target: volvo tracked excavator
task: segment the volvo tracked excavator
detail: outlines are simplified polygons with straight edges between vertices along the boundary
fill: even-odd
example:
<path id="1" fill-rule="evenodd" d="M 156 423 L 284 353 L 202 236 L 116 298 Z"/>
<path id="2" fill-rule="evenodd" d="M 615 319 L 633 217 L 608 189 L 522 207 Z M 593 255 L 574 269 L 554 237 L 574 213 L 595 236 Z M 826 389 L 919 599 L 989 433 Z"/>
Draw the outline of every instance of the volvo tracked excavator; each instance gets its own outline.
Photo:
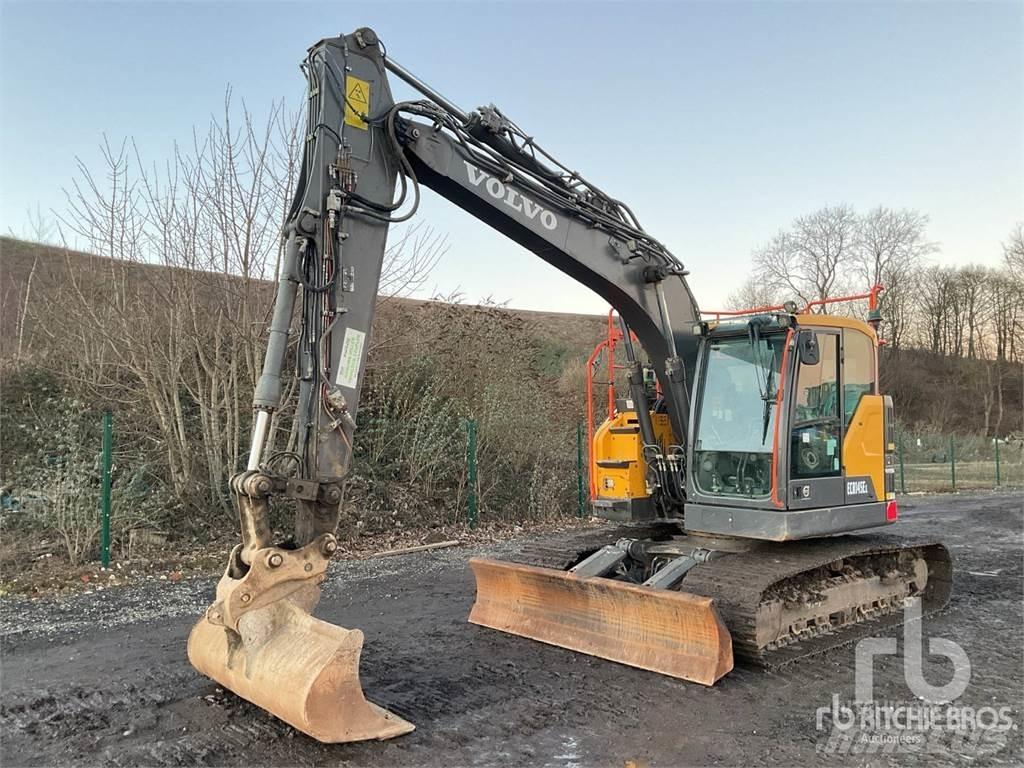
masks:
<path id="1" fill-rule="evenodd" d="M 946 603 L 952 582 L 949 552 L 938 542 L 848 533 L 890 524 L 897 518 L 892 469 L 894 424 L 890 399 L 879 393 L 874 325 L 784 305 L 733 317 L 701 315 L 680 261 L 642 227 L 632 210 L 556 160 L 493 105 L 465 112 L 391 59 L 374 31 L 366 28 L 314 44 L 302 66 L 308 81 L 307 126 L 300 178 L 286 222 L 286 244 L 261 378 L 254 397 L 255 414 L 247 468 L 230 479 L 241 521 L 241 543 L 231 552 L 214 601 L 189 635 L 188 655 L 198 670 L 318 740 L 332 742 L 390 738 L 413 730 L 413 724 L 365 700 L 357 674 L 363 634 L 312 617 L 329 561 L 337 546 L 334 533 L 358 420 L 359 397 L 388 227 L 413 215 L 425 185 L 603 297 L 616 310 L 629 387 L 592 439 L 593 512 L 616 523 L 527 548 L 506 560 L 473 559 L 477 591 L 470 622 L 709 686 L 731 670 L 734 655 L 773 666 L 837 645 L 900 618 L 900 606 L 919 598 L 926 613 Z M 297 377 L 298 452 L 276 452 L 269 435 L 272 416 L 281 406 L 283 377 Z M 267 518 L 272 498 L 294 502 L 294 533 L 285 541 L 274 540 Z M 388 75 L 411 85 L 423 98 L 395 103 Z M 285 371 L 286 351 L 295 340 L 295 370 Z M 643 357 L 655 376 L 645 380 Z"/>

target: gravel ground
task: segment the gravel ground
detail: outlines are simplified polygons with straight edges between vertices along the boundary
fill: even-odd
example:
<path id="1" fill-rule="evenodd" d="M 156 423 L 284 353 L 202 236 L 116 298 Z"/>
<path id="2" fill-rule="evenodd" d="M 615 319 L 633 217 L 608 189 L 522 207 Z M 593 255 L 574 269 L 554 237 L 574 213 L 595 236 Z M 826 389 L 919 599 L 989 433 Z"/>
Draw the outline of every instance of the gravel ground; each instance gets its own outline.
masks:
<path id="1" fill-rule="evenodd" d="M 949 609 L 924 621 L 924 635 L 956 641 L 971 659 L 971 679 L 956 705 L 960 713 L 999 710 L 1011 729 L 926 730 L 894 749 L 891 743 L 835 741 L 830 704 L 854 698 L 854 648 L 849 646 L 775 672 L 742 666 L 709 689 L 466 624 L 474 592 L 466 561 L 472 555 L 501 555 L 517 544 L 443 550 L 391 558 L 336 563 L 317 614 L 326 620 L 366 632 L 361 679 L 369 697 L 418 725 L 414 733 L 389 742 L 325 746 L 311 740 L 196 674 L 184 658 L 188 629 L 212 598 L 214 579 L 156 582 L 57 599 L 0 599 L 3 663 L 0 756 L 4 765 L 318 765 L 373 766 L 530 764 L 546 766 L 637 765 L 1018 765 L 1024 762 L 1020 725 L 1024 716 L 1024 579 L 1024 509 L 1019 494 L 964 494 L 907 499 L 901 522 L 889 531 L 942 538 L 955 554 L 956 584 Z M 920 705 L 905 679 L 902 653 L 875 660 L 874 699 Z M 929 683 L 940 686 L 951 678 L 950 663 L 927 655 L 922 668 Z"/>

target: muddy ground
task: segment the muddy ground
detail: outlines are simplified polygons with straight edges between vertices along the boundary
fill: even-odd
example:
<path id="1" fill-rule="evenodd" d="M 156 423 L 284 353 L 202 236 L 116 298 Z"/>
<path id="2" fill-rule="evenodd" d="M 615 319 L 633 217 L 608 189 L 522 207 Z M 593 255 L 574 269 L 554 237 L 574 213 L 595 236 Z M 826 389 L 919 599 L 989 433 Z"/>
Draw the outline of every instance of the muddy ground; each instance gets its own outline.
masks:
<path id="1" fill-rule="evenodd" d="M 1024 512 L 1020 495 L 969 494 L 907 499 L 896 533 L 939 537 L 948 543 L 956 560 L 956 584 L 949 609 L 924 621 L 924 637 L 943 637 L 962 645 L 971 662 L 971 681 L 956 705 L 1002 712 L 1013 728 L 909 731 L 896 752 L 883 752 L 887 736 L 864 730 L 865 741 L 829 740 L 832 716 L 816 717 L 818 708 L 854 698 L 854 648 L 850 646 L 775 672 L 742 666 L 709 689 L 466 624 L 474 587 L 465 561 L 472 555 L 507 552 L 513 544 L 447 550 L 384 559 L 338 563 L 333 568 L 319 616 L 366 633 L 362 678 L 368 696 L 419 726 L 414 733 L 389 742 L 325 746 L 309 739 L 196 674 L 185 660 L 185 640 L 192 622 L 211 599 L 214 581 L 207 578 L 151 583 L 56 599 L 2 599 L 2 760 L 4 765 L 327 765 L 363 766 L 542 765 L 547 766 L 638 765 L 1016 765 L 1022 762 L 1024 619 Z M 905 680 L 902 654 L 875 660 L 875 699 L 920 705 Z M 948 682 L 952 665 L 940 657 L 926 657 L 923 673 L 934 686 Z"/>

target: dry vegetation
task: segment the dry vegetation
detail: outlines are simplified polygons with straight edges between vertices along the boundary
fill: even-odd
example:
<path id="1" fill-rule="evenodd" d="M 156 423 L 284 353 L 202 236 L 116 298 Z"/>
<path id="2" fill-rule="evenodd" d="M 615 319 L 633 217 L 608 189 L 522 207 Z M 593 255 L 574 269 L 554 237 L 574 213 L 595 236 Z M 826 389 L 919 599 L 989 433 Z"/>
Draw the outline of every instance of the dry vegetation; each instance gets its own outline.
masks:
<path id="1" fill-rule="evenodd" d="M 0 240 L 5 290 L 3 323 L 17 323 L 23 334 L 5 337 L 2 399 L 0 481 L 18 506 L 3 515 L 10 542 L 19 547 L 44 537 L 61 544 L 71 562 L 95 555 L 98 527 L 100 420 L 103 409 L 113 409 L 115 422 L 114 550 L 124 552 L 133 529 L 167 531 L 172 549 L 232 536 L 236 524 L 225 482 L 245 451 L 266 306 L 272 298 L 271 286 L 257 279 L 236 286 L 234 277 L 107 259 L 6 238 Z M 604 329 L 601 318 L 385 297 L 381 300 L 359 418 L 359 436 L 342 515 L 341 532 L 347 539 L 436 528 L 449 531 L 466 523 L 465 419 L 477 419 L 480 517 L 483 524 L 512 525 L 567 516 L 576 511 L 576 426 L 583 418 L 583 360 Z M 254 305 L 255 330 L 232 316 L 241 290 Z M 412 237 L 392 253 L 395 260 L 422 259 L 421 238 Z M 287 407 L 279 420 L 279 442 L 287 441 L 291 424 Z M 28 309 L 10 297 L 33 296 Z M 276 522 L 286 528 L 283 508 Z"/>

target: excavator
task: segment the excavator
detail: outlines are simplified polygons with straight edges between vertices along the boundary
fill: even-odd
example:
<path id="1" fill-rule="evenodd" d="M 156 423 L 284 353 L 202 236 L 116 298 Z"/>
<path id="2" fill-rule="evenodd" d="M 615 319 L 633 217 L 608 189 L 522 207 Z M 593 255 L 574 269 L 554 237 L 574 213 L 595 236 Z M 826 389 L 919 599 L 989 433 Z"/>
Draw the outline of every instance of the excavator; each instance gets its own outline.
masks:
<path id="1" fill-rule="evenodd" d="M 907 600 L 920 600 L 925 614 L 946 604 L 952 585 L 951 557 L 942 543 L 855 532 L 892 524 L 899 517 L 894 488 L 894 419 L 891 399 L 879 392 L 876 287 L 868 323 L 788 303 L 733 314 L 700 312 L 679 259 L 643 228 L 633 210 L 557 160 L 494 105 L 466 112 L 393 60 L 373 29 L 362 28 L 311 46 L 302 67 L 308 82 L 303 158 L 284 233 L 285 245 L 261 375 L 256 386 L 248 466 L 230 479 L 242 532 L 210 605 L 188 636 L 188 656 L 195 669 L 323 743 L 392 738 L 413 730 L 413 724 L 365 699 L 358 676 L 363 634 L 313 617 L 329 562 L 338 547 L 335 531 L 358 420 L 359 399 L 389 226 L 413 217 L 424 185 L 589 288 L 612 305 L 608 331 L 622 347 L 626 392 L 609 394 L 609 413 L 591 439 L 591 511 L 612 523 L 530 545 L 506 559 L 471 559 L 477 592 L 470 623 L 708 686 L 730 672 L 737 657 L 769 668 L 796 661 L 900 621 Z M 275 450 L 271 423 L 282 408 L 283 381 L 297 379 L 297 451 Z M 284 541 L 274 537 L 268 517 L 271 501 L 292 504 L 295 528 Z M 390 76 L 412 87 L 422 98 L 395 102 Z"/>

